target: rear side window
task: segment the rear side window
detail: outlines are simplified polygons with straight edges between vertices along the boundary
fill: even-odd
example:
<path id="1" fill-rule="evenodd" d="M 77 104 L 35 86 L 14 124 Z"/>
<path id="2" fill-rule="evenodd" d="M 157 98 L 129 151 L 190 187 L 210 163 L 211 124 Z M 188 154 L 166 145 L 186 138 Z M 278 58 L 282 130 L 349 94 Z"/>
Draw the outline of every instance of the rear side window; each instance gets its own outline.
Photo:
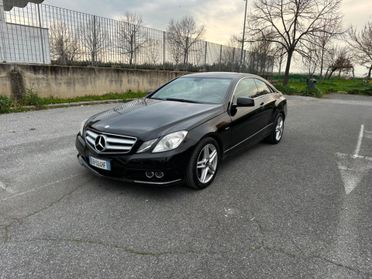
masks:
<path id="1" fill-rule="evenodd" d="M 255 81 L 252 79 L 242 79 L 238 84 L 235 91 L 234 97 L 235 99 L 239 97 L 247 97 L 254 98 L 257 94 L 257 87 Z"/>
<path id="2" fill-rule="evenodd" d="M 257 91 L 257 96 L 261 96 L 267 94 L 272 93 L 272 91 L 270 87 L 264 82 L 260 80 L 256 79 L 255 80 L 257 87 L 258 93 Z"/>

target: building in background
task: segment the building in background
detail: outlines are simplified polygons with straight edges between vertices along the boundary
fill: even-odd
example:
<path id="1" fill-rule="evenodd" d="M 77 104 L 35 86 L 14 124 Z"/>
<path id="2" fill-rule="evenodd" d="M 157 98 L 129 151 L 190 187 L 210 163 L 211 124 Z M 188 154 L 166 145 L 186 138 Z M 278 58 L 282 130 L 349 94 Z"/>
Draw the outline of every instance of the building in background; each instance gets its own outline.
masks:
<path id="1" fill-rule="evenodd" d="M 29 1 L 34 3 L 39 4 L 44 0 L 22 1 L 24 0 L 0 0 L 0 62 L 5 63 L 26 63 L 47 64 L 51 63 L 49 44 L 48 28 L 42 28 L 41 24 L 34 26 L 29 23 L 25 24 L 24 19 L 19 18 L 17 24 L 17 19 L 13 19 L 11 24 L 6 21 L 5 11 L 9 11 L 14 7 L 25 7 Z M 38 12 L 39 19 L 40 21 L 40 15 Z"/>

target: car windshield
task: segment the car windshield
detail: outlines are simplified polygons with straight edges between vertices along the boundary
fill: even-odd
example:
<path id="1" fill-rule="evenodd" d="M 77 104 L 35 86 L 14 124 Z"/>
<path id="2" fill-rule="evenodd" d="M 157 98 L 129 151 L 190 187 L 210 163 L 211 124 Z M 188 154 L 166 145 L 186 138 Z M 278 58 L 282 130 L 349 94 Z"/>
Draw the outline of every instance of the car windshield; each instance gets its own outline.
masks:
<path id="1" fill-rule="evenodd" d="M 232 80 L 227 78 L 216 78 L 194 77 L 185 77 L 177 79 L 160 89 L 149 98 L 153 99 L 157 99 L 175 101 L 195 103 L 204 103 L 219 104 L 223 103 L 227 93 Z"/>

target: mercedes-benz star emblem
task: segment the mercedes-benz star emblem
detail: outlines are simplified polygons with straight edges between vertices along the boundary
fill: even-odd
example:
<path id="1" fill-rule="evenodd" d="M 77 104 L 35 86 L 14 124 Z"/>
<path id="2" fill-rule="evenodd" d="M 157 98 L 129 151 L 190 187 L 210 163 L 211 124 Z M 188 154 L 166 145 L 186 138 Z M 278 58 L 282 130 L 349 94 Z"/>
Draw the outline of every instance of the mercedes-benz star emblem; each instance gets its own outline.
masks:
<path id="1" fill-rule="evenodd" d="M 95 149 L 100 152 L 103 152 L 106 148 L 106 140 L 104 136 L 102 135 L 100 135 L 96 138 L 95 143 Z"/>

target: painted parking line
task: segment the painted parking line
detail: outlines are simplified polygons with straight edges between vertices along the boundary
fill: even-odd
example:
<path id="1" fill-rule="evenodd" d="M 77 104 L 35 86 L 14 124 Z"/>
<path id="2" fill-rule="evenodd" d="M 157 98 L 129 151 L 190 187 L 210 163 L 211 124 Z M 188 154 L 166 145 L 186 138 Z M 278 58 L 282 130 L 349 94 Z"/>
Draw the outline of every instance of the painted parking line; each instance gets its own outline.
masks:
<path id="1" fill-rule="evenodd" d="M 356 146 L 353 155 L 342 153 L 336 153 L 338 169 L 339 169 L 344 186 L 345 192 L 348 196 L 359 184 L 372 168 L 372 157 L 360 155 L 360 151 L 362 146 L 365 132 L 365 127 L 363 123 L 360 129 Z"/>

